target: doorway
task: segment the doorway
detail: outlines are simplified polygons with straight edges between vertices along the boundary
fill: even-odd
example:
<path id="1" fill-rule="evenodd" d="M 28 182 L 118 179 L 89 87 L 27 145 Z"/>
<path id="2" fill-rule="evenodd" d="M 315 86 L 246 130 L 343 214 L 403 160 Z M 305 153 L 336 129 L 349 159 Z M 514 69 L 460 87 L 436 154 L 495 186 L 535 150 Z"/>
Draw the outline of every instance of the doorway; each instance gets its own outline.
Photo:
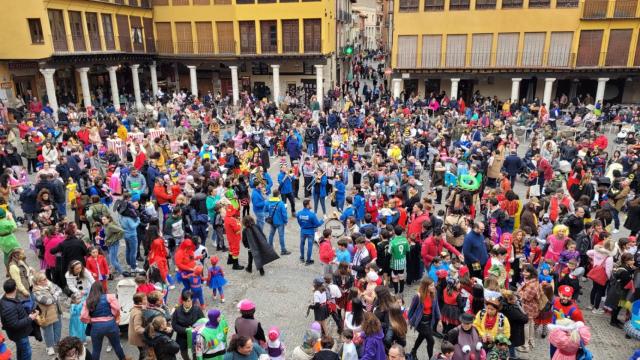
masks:
<path id="1" fill-rule="evenodd" d="M 459 81 L 458 88 L 458 94 L 454 97 L 457 99 L 462 98 L 468 104 L 472 103 L 474 84 L 474 80 L 470 79 L 463 79 Z M 453 99 L 454 94 L 450 94 Z"/>
<path id="2" fill-rule="evenodd" d="M 426 79 L 425 82 L 425 98 L 429 98 L 432 96 L 436 97 L 435 96 L 439 95 L 440 91 L 441 80 L 439 79 Z"/>
<path id="3" fill-rule="evenodd" d="M 410 97 L 416 95 L 418 92 L 418 80 L 416 79 L 405 79 L 404 82 L 404 101 L 406 102 L 409 98 Z"/>
<path id="4" fill-rule="evenodd" d="M 532 103 L 535 97 L 537 84 L 537 79 L 538 78 L 534 77 L 529 79 L 523 79 L 520 83 L 520 90 L 519 88 L 520 100 L 525 99 L 527 103 Z"/>

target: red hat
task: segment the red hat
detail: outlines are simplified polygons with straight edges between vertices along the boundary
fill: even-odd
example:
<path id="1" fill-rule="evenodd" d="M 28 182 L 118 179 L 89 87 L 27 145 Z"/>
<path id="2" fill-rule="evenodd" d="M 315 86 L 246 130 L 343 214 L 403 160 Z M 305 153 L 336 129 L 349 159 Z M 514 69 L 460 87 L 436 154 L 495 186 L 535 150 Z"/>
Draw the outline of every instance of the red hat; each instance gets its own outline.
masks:
<path id="1" fill-rule="evenodd" d="M 441 269 L 436 271 L 436 275 L 439 279 L 443 279 L 447 277 L 448 275 L 448 274 L 447 270 Z"/>
<path id="2" fill-rule="evenodd" d="M 201 275 L 203 272 L 203 267 L 201 265 L 197 265 L 194 269 L 194 274 L 197 275 Z"/>
<path id="3" fill-rule="evenodd" d="M 210 261 L 211 265 L 216 266 L 219 261 L 219 257 L 214 255 L 214 256 L 211 257 Z"/>
<path id="4" fill-rule="evenodd" d="M 462 277 L 470 272 L 469 271 L 468 266 L 464 265 L 459 268 L 458 273 L 459 277 Z"/>
<path id="5" fill-rule="evenodd" d="M 566 297 L 572 297 L 574 290 L 571 286 L 565 285 L 563 285 L 559 287 L 558 290 L 559 295 L 562 295 Z"/>

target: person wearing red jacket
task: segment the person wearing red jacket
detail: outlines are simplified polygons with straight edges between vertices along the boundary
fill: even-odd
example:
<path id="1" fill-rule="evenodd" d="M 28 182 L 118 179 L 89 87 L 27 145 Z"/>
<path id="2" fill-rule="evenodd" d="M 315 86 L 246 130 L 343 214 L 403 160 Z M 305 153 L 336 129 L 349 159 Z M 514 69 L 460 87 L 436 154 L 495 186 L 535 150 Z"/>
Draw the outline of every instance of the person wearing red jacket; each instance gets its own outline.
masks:
<path id="1" fill-rule="evenodd" d="M 538 178 L 538 182 L 537 182 L 540 187 L 540 191 L 542 192 L 545 182 L 552 180 L 553 176 L 553 169 L 549 161 L 544 158 L 539 154 L 537 154 L 533 157 L 537 165 L 536 169 L 539 175 Z"/>
<path id="2" fill-rule="evenodd" d="M 170 213 L 170 207 L 169 205 L 171 201 L 172 197 L 172 193 L 166 191 L 163 178 L 157 177 L 156 180 L 153 191 L 153 195 L 154 195 L 158 204 L 162 210 L 163 215 L 163 219 L 166 220 Z"/>
<path id="3" fill-rule="evenodd" d="M 232 264 L 232 270 L 240 270 L 244 269 L 244 266 L 239 265 L 239 258 L 241 235 L 241 231 L 242 229 L 239 217 L 241 213 L 232 205 L 227 205 L 224 221 L 224 228 L 229 246 L 229 251 L 228 264 Z"/>
<path id="4" fill-rule="evenodd" d="M 152 241 L 149 252 L 148 257 L 149 266 L 155 265 L 158 268 L 162 278 L 166 283 L 169 271 L 167 257 L 167 250 L 163 238 L 157 238 Z M 186 239 L 181 245 L 186 243 L 187 241 Z M 180 250 L 178 248 L 178 253 Z"/>
<path id="5" fill-rule="evenodd" d="M 331 243 L 331 230 L 326 228 L 323 232 L 323 237 L 319 243 L 319 260 L 324 265 L 324 274 L 332 274 L 333 272 L 332 263 L 335 258 L 335 251 Z"/>
<path id="6" fill-rule="evenodd" d="M 139 170 L 143 167 L 144 163 L 146 160 L 146 154 L 142 151 L 141 147 L 138 143 L 136 147 L 137 154 L 134 161 L 134 167 Z"/>
<path id="7" fill-rule="evenodd" d="M 437 256 L 442 252 L 443 248 L 447 249 L 451 253 L 457 256 L 462 259 L 461 253 L 453 246 L 446 241 L 442 237 L 443 233 L 441 228 L 437 228 L 433 230 L 433 234 L 423 241 L 421 252 L 421 256 L 427 270 L 429 269 L 432 261 Z"/>
<path id="8" fill-rule="evenodd" d="M 423 230 L 423 223 L 426 221 L 431 221 L 428 212 L 423 212 L 424 205 L 421 203 L 415 203 L 412 210 L 412 215 L 411 219 L 407 228 L 407 237 L 410 241 L 415 242 L 420 240 L 419 237 Z"/>
<path id="9" fill-rule="evenodd" d="M 103 289 L 106 293 L 108 288 L 107 285 L 107 281 L 109 274 L 109 267 L 106 259 L 104 255 L 100 253 L 99 249 L 96 247 L 90 248 L 89 256 L 85 260 L 86 265 L 85 266 L 88 271 L 93 275 L 95 281 L 101 283 Z"/>

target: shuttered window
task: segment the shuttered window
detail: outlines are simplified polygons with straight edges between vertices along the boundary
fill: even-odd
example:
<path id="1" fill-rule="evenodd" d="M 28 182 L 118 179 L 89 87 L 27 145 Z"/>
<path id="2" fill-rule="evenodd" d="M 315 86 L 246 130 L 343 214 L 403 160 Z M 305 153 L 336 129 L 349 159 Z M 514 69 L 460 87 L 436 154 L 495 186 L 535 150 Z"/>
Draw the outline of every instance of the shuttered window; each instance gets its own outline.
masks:
<path id="1" fill-rule="evenodd" d="M 542 64 L 546 33 L 524 33 L 524 47 L 522 57 L 522 66 L 541 66 Z"/>
<path id="2" fill-rule="evenodd" d="M 118 29 L 118 34 L 119 32 L 118 39 L 119 37 L 120 50 L 124 52 L 131 52 L 132 48 L 131 43 L 129 25 L 129 21 L 128 16 L 124 15 L 116 15 L 116 22 Z"/>
<path id="3" fill-rule="evenodd" d="M 210 5 L 210 0 L 193 0 L 193 5 Z"/>
<path id="4" fill-rule="evenodd" d="M 402 12 L 414 12 L 418 11 L 419 4 L 419 0 L 399 0 L 399 11 Z"/>
<path id="5" fill-rule="evenodd" d="M 317 53 L 321 52 L 321 40 L 322 36 L 321 29 L 321 19 L 304 19 L 304 53 Z"/>
<path id="6" fill-rule="evenodd" d="M 547 67 L 568 67 L 570 64 L 570 58 L 573 36 L 573 32 L 552 32 L 551 34 L 549 52 L 547 63 Z"/>
<path id="7" fill-rule="evenodd" d="M 515 67 L 517 63 L 517 57 L 519 38 L 519 33 L 499 33 L 498 36 L 497 52 L 496 57 L 496 66 L 507 67 Z"/>
<path id="8" fill-rule="evenodd" d="M 172 36 L 171 23 L 167 22 L 156 22 L 155 27 L 156 25 L 157 41 L 157 49 L 159 53 L 174 53 L 173 41 Z"/>
<path id="9" fill-rule="evenodd" d="M 603 30 L 581 30 L 580 35 L 576 65 L 576 66 L 583 67 L 598 66 L 601 48 L 603 34 Z"/>
<path id="10" fill-rule="evenodd" d="M 502 3 L 502 9 L 521 8 L 522 8 L 523 2 L 523 0 L 503 0 Z"/>
<path id="11" fill-rule="evenodd" d="M 82 16 L 81 12 L 75 11 L 68 11 L 69 18 L 69 22 L 72 38 L 74 49 L 74 51 L 86 51 L 86 46 L 84 36 L 83 24 L 82 20 Z"/>
<path id="12" fill-rule="evenodd" d="M 476 9 L 495 9 L 496 7 L 496 0 L 476 0 Z"/>
<path id="13" fill-rule="evenodd" d="M 466 47 L 467 35 L 447 35 L 447 42 L 446 67 L 452 67 L 461 68 L 465 66 L 466 52 Z"/>
<path id="14" fill-rule="evenodd" d="M 608 45 L 605 66 L 626 66 L 627 64 L 632 33 L 632 29 L 612 29 L 610 32 Z"/>
<path id="15" fill-rule="evenodd" d="M 474 34 L 472 38 L 472 44 L 471 65 L 474 67 L 489 67 L 491 59 L 492 40 L 493 34 Z"/>
<path id="16" fill-rule="evenodd" d="M 273 53 L 277 52 L 277 21 L 273 20 L 268 20 L 266 21 L 260 21 L 261 33 L 261 53 Z"/>
<path id="17" fill-rule="evenodd" d="M 87 12 L 85 15 L 90 45 L 92 51 L 101 51 L 101 45 L 99 29 L 98 18 L 97 13 Z"/>
<path id="18" fill-rule="evenodd" d="M 198 54 L 210 54 L 214 53 L 213 28 L 211 22 L 196 22 L 196 32 L 198 48 Z"/>
<path id="19" fill-rule="evenodd" d="M 175 6 L 177 5 L 181 6 L 185 5 L 189 5 L 189 0 L 172 0 L 172 4 Z"/>
<path id="20" fill-rule="evenodd" d="M 398 36 L 398 47 L 397 68 L 416 68 L 417 52 L 417 36 Z"/>
<path id="21" fill-rule="evenodd" d="M 175 25 L 177 41 L 177 45 L 178 53 L 185 54 L 190 54 L 194 52 L 193 42 L 192 27 L 190 22 L 176 22 Z"/>
<path id="22" fill-rule="evenodd" d="M 111 14 L 101 14 L 102 22 L 103 34 L 105 41 L 106 50 L 115 50 L 115 38 L 113 26 L 113 22 Z"/>
<path id="23" fill-rule="evenodd" d="M 153 22 L 152 18 L 143 18 L 143 23 L 145 42 L 146 47 L 146 51 L 152 53 L 156 52 L 156 49 L 154 36 L 153 29 Z"/>
<path id="24" fill-rule="evenodd" d="M 137 52 L 144 52 L 144 36 L 142 22 L 141 18 L 137 16 L 130 16 L 129 20 L 131 25 L 131 37 L 133 45 L 133 50 Z"/>
<path id="25" fill-rule="evenodd" d="M 470 4 L 469 0 L 450 0 L 450 3 L 449 10 L 468 10 L 470 5 Z"/>
<path id="26" fill-rule="evenodd" d="M 153 0 L 153 5 L 156 6 L 164 6 L 169 5 L 169 0 Z"/>
<path id="27" fill-rule="evenodd" d="M 252 54 L 256 53 L 256 42 L 255 21 L 239 21 L 240 30 L 240 43 L 241 53 L 245 53 Z"/>
<path id="28" fill-rule="evenodd" d="M 424 7 L 424 11 L 440 11 L 444 10 L 444 0 L 425 0 Z"/>
<path id="29" fill-rule="evenodd" d="M 288 53 L 299 53 L 299 20 L 295 19 L 296 20 L 282 20 L 282 34 L 283 48 L 283 52 Z"/>
<path id="30" fill-rule="evenodd" d="M 424 35 L 423 38 L 423 42 L 421 67 L 426 68 L 437 68 L 441 66 L 442 40 L 442 35 Z"/>
<path id="31" fill-rule="evenodd" d="M 638 37 L 638 40 L 636 46 L 636 51 L 634 61 L 634 66 L 638 67 L 639 65 L 640 67 L 640 37 Z"/>
<path id="32" fill-rule="evenodd" d="M 48 9 L 48 15 L 51 29 L 52 33 L 52 40 L 54 47 L 54 51 L 68 51 L 68 46 L 63 14 L 62 10 L 58 10 Z"/>
<path id="33" fill-rule="evenodd" d="M 236 52 L 235 47 L 234 31 L 233 26 L 233 22 L 216 22 L 216 29 L 218 36 L 218 49 L 219 53 L 231 54 Z"/>

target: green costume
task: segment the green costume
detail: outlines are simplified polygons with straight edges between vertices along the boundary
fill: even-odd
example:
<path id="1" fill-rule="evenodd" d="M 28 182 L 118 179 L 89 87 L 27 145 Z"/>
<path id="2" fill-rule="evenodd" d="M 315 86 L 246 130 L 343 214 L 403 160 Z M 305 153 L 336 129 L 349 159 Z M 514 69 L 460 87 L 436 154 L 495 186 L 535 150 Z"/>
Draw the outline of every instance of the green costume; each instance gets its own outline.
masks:
<path id="1" fill-rule="evenodd" d="M 16 238 L 14 233 L 17 228 L 16 222 L 12 219 L 8 219 L 5 212 L 5 216 L 0 219 L 0 248 L 4 254 L 4 262 L 6 266 L 8 264 L 8 260 L 10 255 L 15 249 L 20 248 L 20 245 Z"/>
<path id="2" fill-rule="evenodd" d="M 201 360 L 205 359 L 222 360 L 226 350 L 227 336 L 229 329 L 226 319 L 221 314 L 219 318 L 219 325 L 215 328 L 205 326 L 209 320 L 206 317 L 199 320 L 194 324 L 192 332 L 187 331 L 188 337 L 188 345 L 191 347 L 194 342 L 189 340 L 194 336 L 196 337 L 195 344 L 195 352 L 197 360 Z"/>

